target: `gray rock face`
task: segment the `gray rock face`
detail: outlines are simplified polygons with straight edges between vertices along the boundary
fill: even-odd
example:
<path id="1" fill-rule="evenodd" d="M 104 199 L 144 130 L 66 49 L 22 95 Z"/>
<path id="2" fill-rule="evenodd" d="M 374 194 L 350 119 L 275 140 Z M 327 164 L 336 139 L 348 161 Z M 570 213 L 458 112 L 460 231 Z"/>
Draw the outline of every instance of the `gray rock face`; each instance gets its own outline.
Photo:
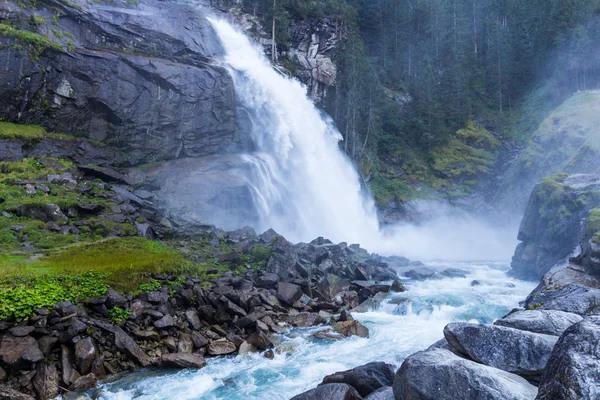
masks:
<path id="1" fill-rule="evenodd" d="M 340 383 L 329 383 L 331 384 L 326 384 L 293 397 L 289 400 L 362 400 L 362 398 L 358 392 L 352 387 L 346 384 Z"/>
<path id="2" fill-rule="evenodd" d="M 79 372 L 83 375 L 85 375 L 91 372 L 92 364 L 96 356 L 96 349 L 93 342 L 91 338 L 88 337 L 76 343 L 75 348 L 75 359 L 77 363 Z"/>
<path id="3" fill-rule="evenodd" d="M 38 366 L 33 382 L 34 387 L 40 400 L 46 400 L 53 399 L 59 395 L 59 377 L 55 364 L 48 366 L 41 362 Z"/>
<path id="4" fill-rule="evenodd" d="M 117 327 L 114 333 L 115 341 L 115 346 L 120 350 L 124 352 L 139 364 L 144 367 L 150 365 L 150 361 L 148 357 L 135 341 L 129 336 L 121 329 Z"/>
<path id="5" fill-rule="evenodd" d="M 49 50 L 41 54 L 39 63 L 29 59 L 27 49 L 1 51 L 0 98 L 8 100 L 1 106 L 3 119 L 41 124 L 52 130 L 112 143 L 128 153 L 132 162 L 144 162 L 188 156 L 197 157 L 224 151 L 237 147 L 235 97 L 231 78 L 225 69 L 207 62 L 221 53 L 219 43 L 200 8 L 179 3 L 164 7 L 159 2 L 151 0 L 132 7 L 122 2 L 98 7 L 84 1 L 77 0 L 73 2 L 59 2 L 64 15 L 60 19 L 60 29 L 73 34 L 75 49 L 68 54 Z M 29 12 L 2 3 L 0 11 L 16 20 L 27 20 Z M 39 11 L 51 15 L 50 8 Z M 50 39 L 65 42 L 51 34 Z"/>
<path id="6" fill-rule="evenodd" d="M 542 377 L 539 388 L 538 400 L 552 400 L 556 399 L 567 400 L 590 400 L 600 398 L 600 316 L 592 316 L 585 319 L 566 330 L 557 343 L 548 362 L 548 366 Z"/>
<path id="7" fill-rule="evenodd" d="M 215 155 L 199 158 L 183 158 L 163 163 L 147 171 L 148 177 L 147 187 L 160 188 L 154 192 L 157 204 L 168 210 L 177 223 L 184 224 L 191 221 L 214 224 L 224 229 L 234 229 L 242 225 L 256 225 L 258 217 L 253 201 L 252 190 L 247 178 L 250 165 L 241 155 L 227 154 L 223 155 Z"/>
<path id="8" fill-rule="evenodd" d="M 365 365 L 354 368 L 350 370 L 339 372 L 327 376 L 323 379 L 322 384 L 339 383 L 344 383 L 349 385 L 356 389 L 362 397 L 367 396 L 381 388 L 391 386 L 394 380 L 394 371 L 391 365 L 381 362 L 373 362 Z"/>
<path id="9" fill-rule="evenodd" d="M 372 393 L 363 399 L 368 400 L 395 400 L 393 389 L 392 387 L 383 387 Z"/>
<path id="10" fill-rule="evenodd" d="M 302 295 L 302 291 L 299 286 L 291 283 L 283 282 L 279 282 L 277 289 L 277 296 L 279 300 L 286 303 L 291 305 L 295 302 L 299 300 Z"/>
<path id="11" fill-rule="evenodd" d="M 29 336 L 23 337 L 13 337 L 6 335 L 0 340 L 0 359 L 5 365 L 16 369 L 25 368 L 43 359 L 43 355 L 35 339 Z"/>
<path id="12" fill-rule="evenodd" d="M 524 217 L 519 228 L 518 238 L 521 242 L 517 247 L 511 265 L 513 275 L 521 278 L 534 279 L 540 278 L 556 264 L 567 257 L 581 241 L 582 237 L 580 222 L 596 204 L 593 196 L 588 195 L 600 188 L 600 177 L 593 175 L 572 175 L 565 179 L 543 181 L 536 185 L 528 202 Z M 565 218 L 559 210 L 562 206 L 568 211 L 569 216 Z"/>
<path id="13" fill-rule="evenodd" d="M 583 318 L 576 314 L 554 310 L 543 310 L 537 309 L 535 310 L 517 310 L 510 313 L 501 319 L 494 322 L 495 325 L 518 329 L 538 333 L 550 335 L 559 336 L 568 328 L 575 323 L 580 322 Z"/>
<path id="14" fill-rule="evenodd" d="M 411 400 L 454 400 L 458 399 L 479 400 L 533 400 L 537 393 L 536 387 L 517 375 L 479 364 L 459 357 L 449 351 L 441 349 L 435 349 L 430 351 L 419 352 L 408 357 L 396 373 L 393 386 L 393 391 L 396 399 Z"/>
<path id="15" fill-rule="evenodd" d="M 463 323 L 450 323 L 444 329 L 444 335 L 449 344 L 453 349 L 477 362 L 509 372 L 527 376 L 541 375 L 551 354 L 552 349 L 558 338 L 554 336 L 539 334 L 500 326 Z"/>
<path id="16" fill-rule="evenodd" d="M 175 353 L 173 354 L 166 354 L 162 355 L 161 360 L 161 365 L 168 367 L 179 368 L 201 368 L 206 365 L 206 361 L 203 357 L 198 355 L 188 354 Z"/>

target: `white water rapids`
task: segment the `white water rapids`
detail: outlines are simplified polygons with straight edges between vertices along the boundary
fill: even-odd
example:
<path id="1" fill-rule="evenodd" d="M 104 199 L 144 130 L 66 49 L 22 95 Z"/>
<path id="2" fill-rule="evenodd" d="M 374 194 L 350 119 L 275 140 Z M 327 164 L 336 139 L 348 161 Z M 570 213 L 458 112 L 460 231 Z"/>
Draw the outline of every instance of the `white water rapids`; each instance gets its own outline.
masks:
<path id="1" fill-rule="evenodd" d="M 367 339 L 355 337 L 338 341 L 313 338 L 312 334 L 323 327 L 290 330 L 287 334 L 276 336 L 277 342 L 275 360 L 270 360 L 258 354 L 207 359 L 208 365 L 200 370 L 166 371 L 150 370 L 127 375 L 113 383 L 106 383 L 90 393 L 96 399 L 107 400 L 284 400 L 318 385 L 325 375 L 344 370 L 373 361 L 386 361 L 398 367 L 406 356 L 426 348 L 443 337 L 443 327 L 453 321 L 476 321 L 488 323 L 508 312 L 533 289 L 534 284 L 508 279 L 504 273 L 506 265 L 496 264 L 453 263 L 449 264 L 431 264 L 432 267 L 457 267 L 471 272 L 467 277 L 419 282 L 403 279 L 408 290 L 403 293 L 391 294 L 378 310 L 352 315 L 368 327 L 371 336 Z M 410 299 L 408 307 L 392 304 L 396 298 Z M 472 280 L 479 280 L 481 286 L 471 286 Z"/>

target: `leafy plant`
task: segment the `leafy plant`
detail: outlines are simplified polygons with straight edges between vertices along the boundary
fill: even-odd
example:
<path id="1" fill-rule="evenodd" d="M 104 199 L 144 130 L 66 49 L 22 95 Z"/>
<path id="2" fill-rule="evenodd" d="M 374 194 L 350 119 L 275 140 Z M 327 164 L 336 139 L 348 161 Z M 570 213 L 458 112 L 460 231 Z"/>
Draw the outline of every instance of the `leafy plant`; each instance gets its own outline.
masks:
<path id="1" fill-rule="evenodd" d="M 151 292 L 160 289 L 161 285 L 161 283 L 157 280 L 153 279 L 148 283 L 143 283 L 139 285 L 139 290 L 142 292 Z"/>
<path id="2" fill-rule="evenodd" d="M 131 316 L 132 312 L 132 311 L 127 309 L 123 309 L 117 306 L 114 307 L 108 310 L 108 313 L 110 318 L 112 322 L 116 324 L 120 324 L 126 320 Z"/>

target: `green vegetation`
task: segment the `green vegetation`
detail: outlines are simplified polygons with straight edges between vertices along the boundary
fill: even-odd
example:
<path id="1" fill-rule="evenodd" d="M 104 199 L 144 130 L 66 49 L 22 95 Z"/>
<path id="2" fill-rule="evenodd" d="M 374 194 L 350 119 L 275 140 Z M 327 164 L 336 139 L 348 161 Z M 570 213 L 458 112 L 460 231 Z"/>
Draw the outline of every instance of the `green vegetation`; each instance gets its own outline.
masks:
<path id="1" fill-rule="evenodd" d="M 151 278 L 150 282 L 140 284 L 138 288 L 140 292 L 149 292 L 158 290 L 161 286 L 161 284 L 158 280 L 152 279 Z"/>
<path id="2" fill-rule="evenodd" d="M 0 35 L 11 37 L 15 40 L 31 46 L 34 52 L 34 57 L 37 58 L 44 50 L 49 49 L 60 51 L 63 47 L 58 43 L 50 40 L 36 33 L 20 29 L 4 23 L 0 23 Z"/>
<path id="3" fill-rule="evenodd" d="M 588 231 L 588 235 L 595 243 L 600 244 L 600 209 L 592 209 L 586 221 Z"/>
<path id="4" fill-rule="evenodd" d="M 117 306 L 108 310 L 109 317 L 112 321 L 112 322 L 116 324 L 120 324 L 129 318 L 133 311 L 129 310 L 125 310 Z"/>
<path id="5" fill-rule="evenodd" d="M 28 143 L 35 143 L 40 141 L 45 138 L 48 138 L 58 140 L 75 140 L 73 136 L 57 133 L 48 133 L 43 127 L 36 125 L 18 124 L 0 121 L 0 139 L 18 139 L 23 140 Z"/>

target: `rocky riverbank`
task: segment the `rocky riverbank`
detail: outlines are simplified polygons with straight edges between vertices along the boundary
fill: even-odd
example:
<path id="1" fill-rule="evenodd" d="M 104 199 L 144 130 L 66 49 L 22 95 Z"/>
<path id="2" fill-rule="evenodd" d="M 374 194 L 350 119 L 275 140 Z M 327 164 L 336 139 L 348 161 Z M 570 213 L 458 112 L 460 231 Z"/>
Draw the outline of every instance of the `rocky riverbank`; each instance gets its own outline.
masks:
<path id="1" fill-rule="evenodd" d="M 202 368 L 205 364 L 204 357 L 261 352 L 267 357 L 273 357 L 271 333 L 280 333 L 291 327 L 308 327 L 327 323 L 315 337 L 340 339 L 355 335 L 368 338 L 369 331 L 351 316 L 350 312 L 381 292 L 405 290 L 397 280 L 393 285 L 373 284 L 369 280 L 391 280 L 396 274 L 378 259 L 359 247 L 332 243 L 324 239 L 294 246 L 271 230 L 257 236 L 250 228 L 225 234 L 223 238 L 239 248 L 255 248 L 268 245 L 271 254 L 264 269 L 251 269 L 247 272 L 229 271 L 213 279 L 202 279 L 192 276 L 157 274 L 143 287 L 144 291 L 136 295 L 122 294 L 111 288 L 105 294 L 89 298 L 76 305 L 68 301 L 36 310 L 30 317 L 22 321 L 2 321 L 0 342 L 1 378 L 4 383 L 0 398 L 17 398 L 17 390 L 21 399 L 31 395 L 39 399 L 50 399 L 62 392 L 65 398 L 72 398 L 71 392 L 95 387 L 97 381 L 115 373 L 151 366 L 165 368 Z"/>
<path id="2" fill-rule="evenodd" d="M 581 399 L 592 400 L 600 397 L 600 351 L 600 318 L 597 304 L 600 304 L 600 272 L 598 268 L 600 236 L 597 189 L 600 178 L 592 175 L 559 175 L 545 179 L 534 189 L 519 235 L 520 243 L 513 260 L 513 272 L 519 276 L 535 276 L 545 272 L 540 284 L 523 303 L 524 308 L 517 308 L 491 325 L 460 322 L 448 324 L 444 329 L 444 338 L 427 349 L 407 357 L 393 376 L 393 366 L 382 363 L 372 363 L 326 377 L 317 388 L 296 396 L 295 400 L 327 399 L 332 400 L 364 399 L 375 400 L 505 399 L 518 400 Z M 565 240 L 556 242 L 557 236 Z"/>

